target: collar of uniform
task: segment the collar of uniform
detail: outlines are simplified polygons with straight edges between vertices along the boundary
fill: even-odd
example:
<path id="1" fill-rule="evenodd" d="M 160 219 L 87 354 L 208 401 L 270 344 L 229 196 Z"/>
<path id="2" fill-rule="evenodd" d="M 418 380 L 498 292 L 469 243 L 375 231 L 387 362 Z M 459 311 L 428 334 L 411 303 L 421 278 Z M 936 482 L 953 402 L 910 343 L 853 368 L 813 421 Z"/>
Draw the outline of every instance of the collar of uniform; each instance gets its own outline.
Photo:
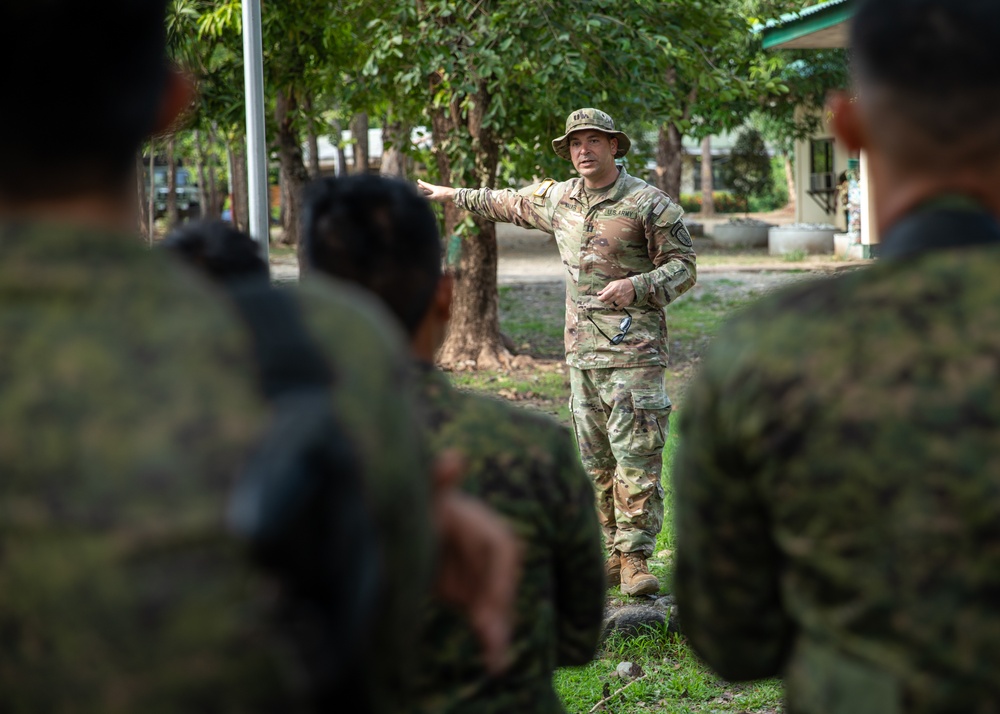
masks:
<path id="1" fill-rule="evenodd" d="M 884 260 L 896 260 L 918 256 L 931 251 L 957 249 L 1000 244 L 1000 223 L 980 205 L 963 197 L 943 197 L 923 204 L 898 221 L 887 233 L 879 248 L 878 257 Z"/>
<path id="2" fill-rule="evenodd" d="M 627 191 L 626 185 L 628 181 L 629 177 L 625 168 L 619 165 L 619 174 L 611 189 L 600 198 L 594 205 L 598 204 L 605 201 L 616 201 L 623 197 Z M 569 197 L 573 200 L 580 202 L 585 202 L 585 191 L 584 180 L 581 176 L 580 178 L 575 179 L 574 185 L 570 192 Z"/>

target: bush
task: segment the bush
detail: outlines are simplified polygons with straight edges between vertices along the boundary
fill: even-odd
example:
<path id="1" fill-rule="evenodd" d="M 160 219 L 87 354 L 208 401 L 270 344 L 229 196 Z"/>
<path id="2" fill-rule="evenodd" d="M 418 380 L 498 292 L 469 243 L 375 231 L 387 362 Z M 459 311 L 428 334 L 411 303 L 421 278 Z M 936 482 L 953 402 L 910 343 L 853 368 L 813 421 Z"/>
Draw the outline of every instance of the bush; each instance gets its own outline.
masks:
<path id="1" fill-rule="evenodd" d="M 729 192 L 721 191 L 713 191 L 713 198 L 716 213 L 734 213 L 743 211 L 743 206 L 741 202 Z M 700 213 L 702 209 L 702 195 L 699 191 L 698 193 L 686 193 L 681 195 L 680 204 L 686 213 Z"/>
<path id="2" fill-rule="evenodd" d="M 773 174 L 772 163 L 762 136 L 759 131 L 746 126 L 737 136 L 730 153 L 729 161 L 724 165 L 724 179 L 727 185 L 733 187 L 735 193 L 740 199 L 741 204 L 749 211 L 749 198 L 760 196 L 771 191 L 773 187 Z"/>

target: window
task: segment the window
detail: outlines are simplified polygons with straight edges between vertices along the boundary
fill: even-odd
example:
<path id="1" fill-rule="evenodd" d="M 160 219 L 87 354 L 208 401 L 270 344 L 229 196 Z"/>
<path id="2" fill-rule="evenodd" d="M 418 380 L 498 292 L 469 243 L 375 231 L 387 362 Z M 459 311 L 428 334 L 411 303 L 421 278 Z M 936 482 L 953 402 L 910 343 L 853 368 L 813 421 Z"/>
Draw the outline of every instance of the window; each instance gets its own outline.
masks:
<path id="1" fill-rule="evenodd" d="M 810 145 L 810 169 L 809 186 L 807 192 L 827 214 L 834 214 L 837 204 L 837 176 L 834 169 L 834 140 L 830 138 L 812 139 Z"/>
<path id="2" fill-rule="evenodd" d="M 810 146 L 811 161 L 810 166 L 810 189 L 815 191 L 820 190 L 832 189 L 836 187 L 836 177 L 834 169 L 834 142 L 832 138 L 812 139 Z"/>

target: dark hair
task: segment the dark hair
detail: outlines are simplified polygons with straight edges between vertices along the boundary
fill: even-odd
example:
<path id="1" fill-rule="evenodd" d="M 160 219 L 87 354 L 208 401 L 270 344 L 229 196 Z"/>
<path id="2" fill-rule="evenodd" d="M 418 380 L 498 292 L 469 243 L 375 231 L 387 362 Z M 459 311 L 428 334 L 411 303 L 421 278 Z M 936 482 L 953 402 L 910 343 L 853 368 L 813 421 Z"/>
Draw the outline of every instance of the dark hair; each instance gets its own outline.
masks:
<path id="1" fill-rule="evenodd" d="M 995 140 L 997 113 L 1000 109 L 1000 42 L 996 36 L 1000 26 L 1000 3 L 995 0 L 868 0 L 859 7 L 852 21 L 850 42 L 853 67 L 858 85 L 887 92 L 885 105 L 921 131 L 925 137 L 939 146 L 965 141 L 969 135 L 988 136 Z"/>
<path id="2" fill-rule="evenodd" d="M 429 309 L 441 272 L 441 245 L 436 218 L 427 200 L 410 184 L 399 179 L 368 175 L 354 175 L 341 178 L 322 178 L 311 183 L 305 188 L 302 254 L 308 268 L 359 284 L 377 295 L 400 320 L 408 333 L 412 335 Z"/>
<path id="3" fill-rule="evenodd" d="M 0 120 L 0 195 L 16 200 L 64 196 L 118 186 L 128 176 L 141 143 L 154 128 L 167 76 L 165 21 L 166 0 L 105 0 L 97 5 L 77 0 L 31 0 L 30 2 L 0 2 L 0 64 L 4 69 L 2 84 L 5 101 Z"/>
<path id="4" fill-rule="evenodd" d="M 197 267 L 215 280 L 231 280 L 249 278 L 269 279 L 268 265 L 261 256 L 258 244 L 247 234 L 237 229 L 227 222 L 219 220 L 202 220 L 183 223 L 168 234 L 157 246 L 174 253 L 186 262 Z"/>

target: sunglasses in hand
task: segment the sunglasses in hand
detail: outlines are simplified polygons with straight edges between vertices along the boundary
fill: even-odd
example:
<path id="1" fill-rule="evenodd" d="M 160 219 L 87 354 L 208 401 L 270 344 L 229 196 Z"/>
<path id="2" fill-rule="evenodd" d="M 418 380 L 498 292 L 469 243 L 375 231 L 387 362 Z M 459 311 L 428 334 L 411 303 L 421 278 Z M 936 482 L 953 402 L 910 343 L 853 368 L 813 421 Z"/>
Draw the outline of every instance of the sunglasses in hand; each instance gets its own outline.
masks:
<path id="1" fill-rule="evenodd" d="M 613 337 L 609 337 L 597 324 L 588 313 L 587 317 L 592 323 L 602 336 L 609 340 L 610 344 L 617 345 L 621 343 L 630 329 L 632 322 L 632 317 L 626 308 L 622 308 L 627 315 L 620 321 L 619 328 L 620 332 Z"/>

